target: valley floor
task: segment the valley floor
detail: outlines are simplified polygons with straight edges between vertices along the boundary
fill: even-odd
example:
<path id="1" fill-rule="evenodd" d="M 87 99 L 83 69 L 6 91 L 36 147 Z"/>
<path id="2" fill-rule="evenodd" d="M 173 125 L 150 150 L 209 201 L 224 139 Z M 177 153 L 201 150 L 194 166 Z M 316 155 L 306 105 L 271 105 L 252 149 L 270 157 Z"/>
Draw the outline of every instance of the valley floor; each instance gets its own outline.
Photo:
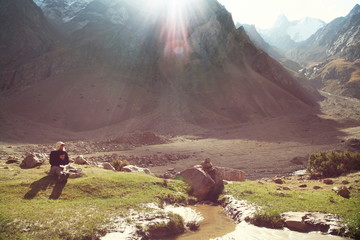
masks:
<path id="1" fill-rule="evenodd" d="M 353 138 L 360 138 L 360 100 L 337 96 L 323 92 L 324 100 L 320 102 L 320 111 L 300 114 L 296 116 L 263 119 L 255 123 L 240 124 L 236 126 L 224 126 L 217 129 L 207 130 L 191 135 L 180 135 L 168 137 L 170 141 L 164 144 L 154 145 L 142 145 L 112 148 L 110 145 L 103 148 L 96 142 L 85 136 L 81 141 L 71 138 L 67 149 L 71 158 L 82 154 L 85 158 L 97 161 L 109 161 L 117 158 L 130 159 L 130 162 L 145 167 L 149 167 L 152 172 L 158 175 L 164 174 L 167 170 L 180 171 L 199 163 L 209 157 L 215 165 L 244 170 L 248 179 L 256 179 L 264 177 L 271 177 L 277 175 L 286 175 L 298 170 L 306 168 L 308 154 L 314 152 L 346 149 L 347 140 Z M 57 139 L 55 132 L 49 139 L 47 144 L 25 144 L 13 143 L 17 141 L 39 142 L 39 135 L 34 135 L 35 140 L 28 136 L 21 139 L 12 139 L 7 142 L 3 135 L 0 145 L 1 158 L 5 159 L 9 156 L 16 156 L 20 159 L 27 151 L 38 151 L 46 153 L 51 151 L 53 142 L 65 139 Z M 20 122 L 8 121 L 6 127 L 4 121 L 0 128 L 5 133 L 20 132 L 32 134 L 36 129 L 26 129 Z"/>

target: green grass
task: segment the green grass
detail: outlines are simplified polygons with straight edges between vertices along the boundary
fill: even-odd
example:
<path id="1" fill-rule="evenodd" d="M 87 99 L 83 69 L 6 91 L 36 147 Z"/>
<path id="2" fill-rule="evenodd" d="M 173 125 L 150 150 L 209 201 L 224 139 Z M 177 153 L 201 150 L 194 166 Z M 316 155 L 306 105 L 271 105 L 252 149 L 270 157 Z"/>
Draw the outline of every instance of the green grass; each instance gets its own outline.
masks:
<path id="1" fill-rule="evenodd" d="M 299 183 L 291 185 L 291 182 L 288 185 L 294 189 L 289 191 L 281 190 L 286 196 L 280 196 L 275 193 L 278 186 L 286 186 L 288 184 L 281 185 L 270 182 L 263 184 L 261 184 L 255 181 L 248 181 L 244 182 L 226 185 L 226 189 L 225 194 L 229 194 L 238 199 L 246 200 L 257 205 L 262 209 L 257 213 L 259 221 L 268 221 L 270 226 L 281 227 L 279 224 L 279 215 L 284 212 L 291 211 L 300 211 L 323 212 L 337 214 L 341 216 L 346 224 L 348 224 L 351 229 L 351 237 L 359 236 L 360 218 L 360 193 L 350 189 L 351 195 L 349 200 L 335 194 L 331 189 L 334 186 L 324 186 L 324 189 L 316 190 L 311 189 L 313 185 L 319 185 L 319 182 L 314 181 L 306 184 L 310 185 L 305 189 L 296 188 Z"/>
<path id="2" fill-rule="evenodd" d="M 111 216 L 126 216 L 130 209 L 142 210 L 141 203 L 157 202 L 161 203 L 167 200 L 164 196 L 178 196 L 179 200 L 186 201 L 188 197 L 187 193 L 187 187 L 183 182 L 167 180 L 165 184 L 163 180 L 149 175 L 138 173 L 124 173 L 105 170 L 98 168 L 84 168 L 85 176 L 77 179 L 69 179 L 66 185 L 56 184 L 52 177 L 47 177 L 45 171 L 50 167 L 46 165 L 36 169 L 23 170 L 14 165 L 9 166 L 14 170 L 0 169 L 0 239 L 85 239 L 104 234 L 111 223 Z"/>

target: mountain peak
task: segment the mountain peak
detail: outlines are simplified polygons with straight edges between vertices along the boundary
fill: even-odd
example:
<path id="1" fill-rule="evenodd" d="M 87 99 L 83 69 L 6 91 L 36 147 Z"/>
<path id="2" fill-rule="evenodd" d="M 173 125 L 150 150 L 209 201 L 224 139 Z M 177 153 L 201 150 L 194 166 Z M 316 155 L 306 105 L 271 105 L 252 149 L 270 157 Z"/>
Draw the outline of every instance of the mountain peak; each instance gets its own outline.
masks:
<path id="1" fill-rule="evenodd" d="M 353 9 L 352 9 L 348 15 L 348 18 L 350 15 L 350 17 L 355 15 L 359 13 L 360 13 L 360 5 L 358 4 L 356 4 Z"/>

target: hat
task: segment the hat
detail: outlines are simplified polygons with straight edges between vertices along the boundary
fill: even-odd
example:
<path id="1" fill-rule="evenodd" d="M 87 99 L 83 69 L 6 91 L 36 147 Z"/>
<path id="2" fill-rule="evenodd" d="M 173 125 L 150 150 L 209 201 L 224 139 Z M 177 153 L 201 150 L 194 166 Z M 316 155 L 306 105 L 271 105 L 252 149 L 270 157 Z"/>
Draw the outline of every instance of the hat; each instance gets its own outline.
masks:
<path id="1" fill-rule="evenodd" d="M 58 141 L 55 145 L 55 147 L 57 150 L 61 148 L 60 147 L 61 145 L 65 145 L 65 143 L 61 141 Z"/>

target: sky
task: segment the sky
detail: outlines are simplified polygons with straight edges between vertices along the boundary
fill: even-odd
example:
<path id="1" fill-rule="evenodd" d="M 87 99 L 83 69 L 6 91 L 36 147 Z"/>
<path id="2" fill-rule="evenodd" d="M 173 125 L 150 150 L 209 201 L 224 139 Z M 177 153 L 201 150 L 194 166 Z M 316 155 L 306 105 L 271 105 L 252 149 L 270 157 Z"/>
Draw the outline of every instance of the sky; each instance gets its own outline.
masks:
<path id="1" fill-rule="evenodd" d="M 279 15 L 285 15 L 290 21 L 299 20 L 306 17 L 318 18 L 328 23 L 338 17 L 345 16 L 351 11 L 356 4 L 360 4 L 360 0 L 217 0 L 226 7 L 229 12 L 231 12 L 235 23 L 238 22 L 244 24 L 254 24 L 259 29 L 267 29 L 272 27 Z"/>

